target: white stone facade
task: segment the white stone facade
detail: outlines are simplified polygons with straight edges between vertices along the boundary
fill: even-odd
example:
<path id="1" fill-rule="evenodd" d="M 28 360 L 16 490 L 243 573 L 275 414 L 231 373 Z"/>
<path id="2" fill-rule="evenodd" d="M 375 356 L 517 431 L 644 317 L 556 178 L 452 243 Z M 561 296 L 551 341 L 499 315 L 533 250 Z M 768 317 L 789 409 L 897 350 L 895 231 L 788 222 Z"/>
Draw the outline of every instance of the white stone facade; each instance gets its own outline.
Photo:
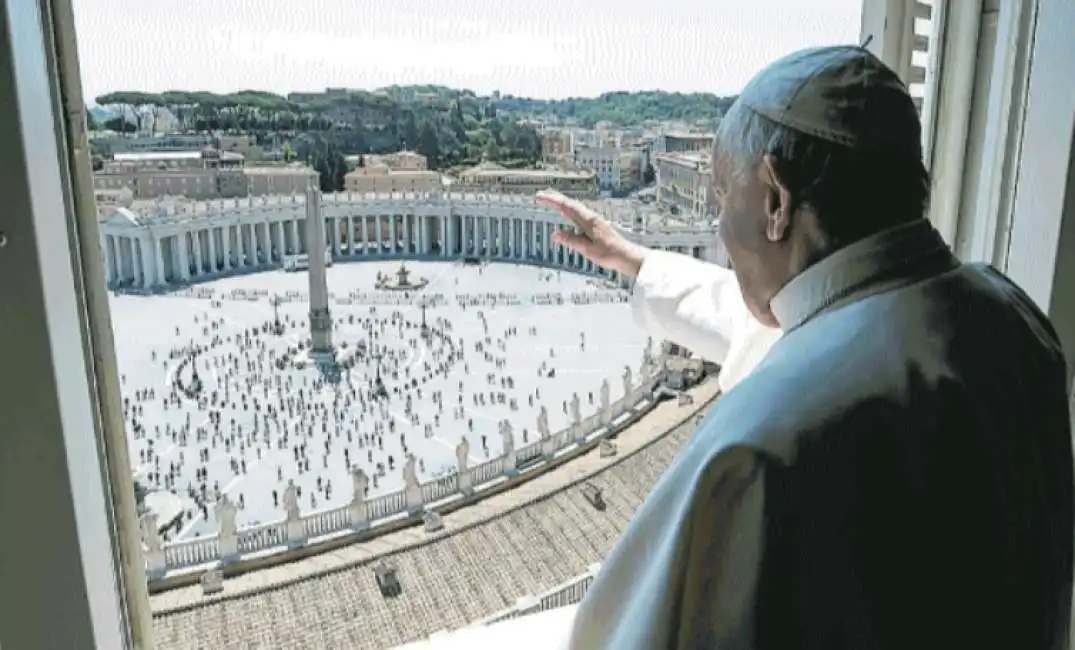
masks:
<path id="1" fill-rule="evenodd" d="M 338 193 L 324 195 L 320 210 L 326 222 L 326 246 L 335 260 L 400 258 L 445 259 L 471 258 L 550 265 L 603 276 L 625 284 L 629 281 L 552 243 L 552 232 L 569 228 L 557 214 L 528 197 L 514 195 L 445 193 L 440 192 L 401 194 L 363 194 Z M 306 214 L 304 197 L 292 195 L 196 202 L 160 201 L 141 207 L 117 207 L 100 220 L 101 257 L 109 287 L 149 290 L 215 278 L 226 274 L 279 267 L 289 255 L 310 254 L 303 225 Z M 722 262 L 715 225 L 665 226 L 640 233 L 625 231 L 626 236 L 649 246 L 682 252 L 704 259 Z"/>

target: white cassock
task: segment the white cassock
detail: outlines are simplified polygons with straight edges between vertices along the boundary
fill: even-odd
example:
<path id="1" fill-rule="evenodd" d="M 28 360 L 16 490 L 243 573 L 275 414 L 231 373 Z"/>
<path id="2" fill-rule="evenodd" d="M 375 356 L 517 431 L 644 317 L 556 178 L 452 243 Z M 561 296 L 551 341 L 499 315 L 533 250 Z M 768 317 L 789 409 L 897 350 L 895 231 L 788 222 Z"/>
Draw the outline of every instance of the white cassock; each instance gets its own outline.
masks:
<path id="1" fill-rule="evenodd" d="M 649 252 L 636 280 L 633 292 L 632 305 L 636 320 L 657 340 L 666 339 L 691 351 L 697 356 L 722 366 L 717 383 L 725 393 L 750 373 L 782 335 L 782 331 L 761 325 L 748 311 L 735 276 L 731 270 L 678 253 L 654 250 Z"/>
<path id="2" fill-rule="evenodd" d="M 572 624 L 569 650 L 950 650 L 957 647 L 1056 650 L 1068 647 L 1075 521 L 1071 429 L 1064 354 L 1048 320 L 1019 289 L 993 268 L 960 263 L 927 221 L 921 220 L 856 241 L 813 265 L 785 285 L 770 303 L 783 335 L 751 322 L 730 272 L 680 256 L 657 252 L 639 274 L 637 311 L 651 331 L 724 365 L 723 394 L 657 483 L 603 563 Z"/>

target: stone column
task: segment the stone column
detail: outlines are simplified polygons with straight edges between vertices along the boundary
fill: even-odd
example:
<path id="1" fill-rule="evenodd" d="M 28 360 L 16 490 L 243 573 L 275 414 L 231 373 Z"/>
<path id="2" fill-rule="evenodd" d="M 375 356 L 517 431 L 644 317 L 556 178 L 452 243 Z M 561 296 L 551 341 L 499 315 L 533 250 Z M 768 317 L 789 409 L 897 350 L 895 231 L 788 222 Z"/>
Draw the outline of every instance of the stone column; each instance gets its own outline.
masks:
<path id="1" fill-rule="evenodd" d="M 190 281 L 189 261 L 188 238 L 188 233 L 184 231 L 175 236 L 179 255 L 180 277 L 184 283 Z"/>
<path id="2" fill-rule="evenodd" d="M 219 257 L 216 242 L 216 231 L 219 229 L 215 227 L 208 228 L 208 242 L 210 265 L 210 272 L 216 274 L 220 269 L 218 262 Z"/>
<path id="3" fill-rule="evenodd" d="M 401 216 L 403 223 L 403 249 L 404 255 L 410 255 L 414 249 L 412 249 L 412 215 L 406 214 Z"/>
<path id="4" fill-rule="evenodd" d="M 514 253 L 513 257 L 518 260 L 522 259 L 524 255 L 524 241 L 525 237 L 524 226 L 524 222 L 520 219 L 513 219 L 513 249 Z"/>
<path id="5" fill-rule="evenodd" d="M 195 265 L 197 270 L 194 277 L 202 276 L 204 269 L 202 254 L 201 236 L 202 230 L 196 230 L 191 233 L 193 242 Z"/>
<path id="6" fill-rule="evenodd" d="M 139 241 L 139 247 L 141 255 L 141 261 L 143 276 L 143 288 L 149 288 L 156 285 L 160 281 L 155 278 L 156 265 L 152 255 L 151 237 L 148 233 L 144 233 Z"/>
<path id="7" fill-rule="evenodd" d="M 228 271 L 232 270 L 233 266 L 231 258 L 231 238 L 232 226 L 228 225 L 221 228 L 221 234 L 223 254 L 223 263 L 222 267 L 224 271 Z"/>
<path id="8" fill-rule="evenodd" d="M 446 231 L 449 244 L 448 248 L 450 256 L 454 256 L 459 248 L 459 230 L 456 226 L 454 216 L 450 215 L 449 216 L 446 221 Z M 462 226 L 462 217 L 460 217 L 460 226 Z"/>
<path id="9" fill-rule="evenodd" d="M 109 287 L 114 283 L 115 279 L 114 268 L 114 255 L 111 249 L 110 244 L 111 236 L 102 233 L 100 242 L 102 258 L 106 275 L 106 283 Z"/>
<path id="10" fill-rule="evenodd" d="M 163 286 L 168 283 L 167 277 L 165 272 L 164 259 L 162 247 L 162 240 L 156 237 L 151 235 L 152 255 L 155 264 L 157 285 Z"/>
<path id="11" fill-rule="evenodd" d="M 337 216 L 332 219 L 332 236 L 331 234 L 332 249 L 335 257 L 339 257 L 341 254 L 340 220 Z"/>
<path id="12" fill-rule="evenodd" d="M 285 221 L 280 220 L 272 222 L 273 229 L 272 233 L 276 250 L 276 255 L 273 262 L 282 262 L 286 252 L 287 242 Z"/>
<path id="13" fill-rule="evenodd" d="M 354 221 L 353 216 L 346 217 L 347 231 L 347 238 L 348 256 L 355 256 L 354 237 Z"/>
<path id="14" fill-rule="evenodd" d="M 426 215 L 413 214 L 414 223 L 413 227 L 415 234 L 415 254 L 420 256 L 425 254 L 426 221 L 427 219 Z"/>
<path id="15" fill-rule="evenodd" d="M 128 268 L 125 242 L 127 238 L 120 236 L 115 236 L 115 245 L 117 260 L 118 279 L 119 283 L 123 283 L 127 281 L 128 277 Z"/>
<path id="16" fill-rule="evenodd" d="M 485 249 L 483 256 L 490 259 L 493 255 L 494 240 L 493 229 L 494 218 L 489 216 L 484 216 L 482 219 L 482 239 Z"/>
<path id="17" fill-rule="evenodd" d="M 368 216 L 364 214 L 360 217 L 361 221 L 361 237 L 363 246 L 362 247 L 362 255 L 369 255 L 369 239 Z"/>
<path id="18" fill-rule="evenodd" d="M 264 261 L 262 264 L 267 265 L 272 264 L 273 260 L 273 237 L 272 224 L 267 218 L 262 224 L 263 229 Z"/>
<path id="19" fill-rule="evenodd" d="M 238 229 L 241 244 L 240 248 L 242 253 L 242 268 L 248 268 L 255 263 L 254 256 L 255 252 L 254 247 L 254 226 L 251 224 L 240 222 Z"/>
<path id="20" fill-rule="evenodd" d="M 500 217 L 499 223 L 498 239 L 500 243 L 500 258 L 507 259 L 511 257 L 510 239 L 510 235 L 512 220 L 504 217 Z"/>
<path id="21" fill-rule="evenodd" d="M 252 265 L 256 268 L 261 266 L 261 260 L 263 256 L 267 259 L 267 243 L 268 239 L 267 226 L 263 223 L 254 222 L 250 224 L 253 253 L 253 260 Z"/>
<path id="22" fill-rule="evenodd" d="M 141 252 L 139 245 L 139 240 L 134 237 L 130 237 L 130 244 L 132 271 L 132 286 L 140 288 L 144 287 Z"/>
<path id="23" fill-rule="evenodd" d="M 234 265 L 236 269 L 245 269 L 246 263 L 244 259 L 245 247 L 243 232 L 243 225 L 240 220 L 234 226 L 235 243 L 234 252 L 235 261 Z"/>
<path id="24" fill-rule="evenodd" d="M 283 242 L 283 236 L 280 222 L 276 221 L 271 221 L 266 224 L 269 230 L 270 247 L 269 256 L 269 262 L 274 264 L 282 261 L 282 257 L 284 249 Z M 275 249 L 275 254 L 272 253 Z"/>

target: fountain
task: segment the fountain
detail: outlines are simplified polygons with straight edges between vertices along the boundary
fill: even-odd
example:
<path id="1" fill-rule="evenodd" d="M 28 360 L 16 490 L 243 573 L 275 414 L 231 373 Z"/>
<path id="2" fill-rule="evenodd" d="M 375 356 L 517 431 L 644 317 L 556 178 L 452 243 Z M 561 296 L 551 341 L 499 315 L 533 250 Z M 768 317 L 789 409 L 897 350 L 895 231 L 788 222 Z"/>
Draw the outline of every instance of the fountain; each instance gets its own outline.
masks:
<path id="1" fill-rule="evenodd" d="M 405 263 L 401 263 L 400 267 L 394 274 L 388 275 L 379 275 L 375 285 L 377 289 L 388 291 L 414 291 L 419 290 L 428 285 L 428 281 L 425 277 L 420 277 L 415 281 L 410 279 L 411 271 L 406 267 Z"/>

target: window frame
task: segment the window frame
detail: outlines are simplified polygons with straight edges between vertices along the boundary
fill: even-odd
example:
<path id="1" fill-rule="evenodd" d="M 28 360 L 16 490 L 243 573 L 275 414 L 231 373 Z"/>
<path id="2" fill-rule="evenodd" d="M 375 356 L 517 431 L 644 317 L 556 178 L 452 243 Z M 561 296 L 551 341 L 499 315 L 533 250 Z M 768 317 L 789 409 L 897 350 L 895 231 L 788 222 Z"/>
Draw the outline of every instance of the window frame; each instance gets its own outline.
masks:
<path id="1" fill-rule="evenodd" d="M 7 534 L 0 537 L 0 643 L 13 648 L 150 648 L 150 617 L 124 437 L 106 291 L 96 249 L 97 229 L 80 90 L 65 103 L 61 86 L 79 88 L 70 0 L 4 0 L 0 7 L 0 102 L 7 116 L 0 126 L 7 148 L 2 164 L 5 204 L 0 251 L 0 285 L 5 306 L 0 323 L 0 346 L 9 372 L 16 368 L 17 380 L 9 373 L 0 402 L 6 413 L 0 467 L 0 496 L 0 518 Z"/>

